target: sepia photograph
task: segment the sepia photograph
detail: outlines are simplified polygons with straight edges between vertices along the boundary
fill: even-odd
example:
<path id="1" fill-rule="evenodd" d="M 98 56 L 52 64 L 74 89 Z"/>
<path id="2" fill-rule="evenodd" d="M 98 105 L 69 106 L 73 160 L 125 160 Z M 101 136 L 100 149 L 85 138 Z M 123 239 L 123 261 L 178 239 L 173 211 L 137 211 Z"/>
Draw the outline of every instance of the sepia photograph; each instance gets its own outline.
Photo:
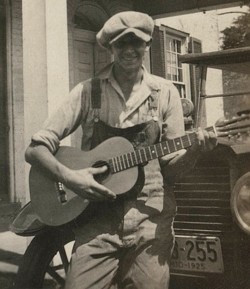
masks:
<path id="1" fill-rule="evenodd" d="M 0 289 L 250 289 L 250 1 L 215 0 L 0 0 Z"/>

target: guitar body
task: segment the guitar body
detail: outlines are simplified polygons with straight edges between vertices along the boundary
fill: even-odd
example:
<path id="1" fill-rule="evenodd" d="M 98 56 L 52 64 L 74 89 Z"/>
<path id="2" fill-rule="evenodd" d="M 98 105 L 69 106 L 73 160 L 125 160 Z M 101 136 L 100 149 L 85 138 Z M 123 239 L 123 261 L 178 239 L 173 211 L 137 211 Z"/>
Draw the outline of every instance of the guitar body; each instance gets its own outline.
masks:
<path id="1" fill-rule="evenodd" d="M 39 218 L 45 224 L 52 226 L 57 226 L 68 223 L 77 217 L 85 210 L 89 203 L 89 201 L 80 197 L 65 186 L 62 187 L 66 194 L 67 201 L 64 202 L 60 201 L 58 189 L 58 183 L 49 176 L 32 166 L 30 172 L 29 182 L 30 190 L 31 203 Z M 94 149 L 87 152 L 71 147 L 60 147 L 55 156 L 61 163 L 70 168 L 76 170 L 82 169 L 94 166 L 96 163 L 101 161 L 106 162 L 114 156 L 133 151 L 133 146 L 129 141 L 121 137 L 114 137 L 105 141 Z M 138 167 L 136 166 L 114 174 L 110 173 L 100 182 L 118 195 L 131 191 L 137 184 L 139 173 Z"/>
<path id="2" fill-rule="evenodd" d="M 122 137 L 113 137 L 106 140 L 94 149 L 88 152 L 84 152 L 78 149 L 71 147 L 61 147 L 58 151 L 55 156 L 60 162 L 71 169 L 76 170 L 108 164 L 109 160 L 113 159 L 112 163 L 114 170 L 110 169 L 108 175 L 99 175 L 98 181 L 118 195 L 124 194 L 134 190 L 140 191 L 144 184 L 144 173 L 140 166 L 146 163 L 150 160 L 155 159 L 190 146 L 196 141 L 196 131 L 183 136 L 156 144 L 134 150 L 133 145 L 126 139 Z M 58 226 L 70 222 L 82 213 L 88 205 L 89 201 L 80 197 L 75 193 L 54 180 L 49 176 L 32 166 L 29 180 L 31 201 L 33 208 L 42 222 L 51 226 Z M 249 143 L 250 114 L 243 114 L 230 120 L 222 119 L 215 124 L 217 125 L 205 129 L 207 130 L 216 133 L 218 142 L 229 145 L 232 143 L 238 144 L 243 142 L 246 147 Z M 245 133 L 247 140 L 243 139 Z M 241 136 L 241 140 L 236 140 Z"/>

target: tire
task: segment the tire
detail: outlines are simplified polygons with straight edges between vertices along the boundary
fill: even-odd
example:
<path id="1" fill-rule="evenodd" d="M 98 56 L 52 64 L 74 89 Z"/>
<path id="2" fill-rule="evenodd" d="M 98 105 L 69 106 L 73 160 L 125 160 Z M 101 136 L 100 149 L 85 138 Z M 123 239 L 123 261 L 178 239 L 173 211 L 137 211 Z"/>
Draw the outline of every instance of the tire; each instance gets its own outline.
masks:
<path id="1" fill-rule="evenodd" d="M 54 229 L 49 229 L 42 233 L 35 236 L 27 248 L 22 258 L 17 274 L 14 286 L 14 289 L 27 289 L 50 288 L 64 288 L 65 279 L 64 277 L 67 271 L 69 263 L 65 250 L 64 246 L 68 243 L 74 240 L 74 236 L 72 231 L 63 229 L 53 228 Z M 61 259 L 61 264 L 57 266 L 51 265 L 54 257 L 58 252 Z M 46 273 L 48 273 L 52 278 L 49 283 L 44 282 Z M 64 276 L 62 276 L 56 271 L 64 269 Z"/>

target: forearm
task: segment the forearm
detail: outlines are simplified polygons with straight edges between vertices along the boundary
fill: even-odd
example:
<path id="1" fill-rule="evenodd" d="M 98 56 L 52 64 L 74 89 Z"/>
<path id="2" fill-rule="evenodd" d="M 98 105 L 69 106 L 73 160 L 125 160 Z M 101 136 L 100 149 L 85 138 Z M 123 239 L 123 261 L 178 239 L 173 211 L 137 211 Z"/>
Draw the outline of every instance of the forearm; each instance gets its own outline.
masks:
<path id="1" fill-rule="evenodd" d="M 64 183 L 67 182 L 67 177 L 71 170 L 59 162 L 49 150 L 46 146 L 42 145 L 35 145 L 31 144 L 27 149 L 25 153 L 25 160 L 32 165 L 37 167 L 42 171 L 51 176 L 55 179 L 59 181 Z"/>

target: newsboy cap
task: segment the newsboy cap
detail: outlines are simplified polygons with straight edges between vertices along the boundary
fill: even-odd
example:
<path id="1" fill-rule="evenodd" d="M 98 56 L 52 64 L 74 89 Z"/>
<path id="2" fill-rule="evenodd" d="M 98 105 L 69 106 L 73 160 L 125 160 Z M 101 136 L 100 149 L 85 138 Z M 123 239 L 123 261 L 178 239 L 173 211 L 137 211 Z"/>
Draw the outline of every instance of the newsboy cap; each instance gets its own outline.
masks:
<path id="1" fill-rule="evenodd" d="M 152 18 L 148 15 L 143 13 L 132 11 L 121 12 L 116 14 L 107 20 L 102 29 L 98 32 L 96 37 L 99 44 L 104 47 L 107 48 L 121 37 L 128 33 L 132 33 L 139 38 L 147 42 L 151 40 L 152 35 L 154 27 L 154 23 Z"/>

